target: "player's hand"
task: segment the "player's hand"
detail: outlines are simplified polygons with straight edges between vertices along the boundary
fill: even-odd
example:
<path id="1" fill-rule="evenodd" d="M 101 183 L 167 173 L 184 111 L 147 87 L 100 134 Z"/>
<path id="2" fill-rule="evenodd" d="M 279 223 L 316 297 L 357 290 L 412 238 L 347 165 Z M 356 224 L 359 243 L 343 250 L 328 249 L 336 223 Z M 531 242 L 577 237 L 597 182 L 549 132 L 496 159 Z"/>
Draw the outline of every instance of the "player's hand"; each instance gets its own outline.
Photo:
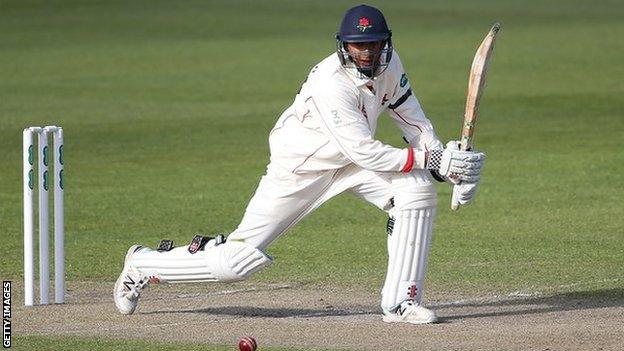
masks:
<path id="1" fill-rule="evenodd" d="M 472 201 L 476 193 L 478 186 L 478 182 L 473 183 L 461 182 L 461 183 L 454 185 L 452 195 L 451 204 L 451 208 L 456 209 L 461 205 L 467 204 Z"/>
<path id="2" fill-rule="evenodd" d="M 458 184 L 462 182 L 471 183 L 478 183 L 485 158 L 485 153 L 474 151 L 463 151 L 459 150 L 459 142 L 455 141 L 449 141 L 444 150 L 434 150 L 430 151 L 427 166 L 428 169 L 435 170 L 441 175 L 448 179 L 454 184 Z"/>

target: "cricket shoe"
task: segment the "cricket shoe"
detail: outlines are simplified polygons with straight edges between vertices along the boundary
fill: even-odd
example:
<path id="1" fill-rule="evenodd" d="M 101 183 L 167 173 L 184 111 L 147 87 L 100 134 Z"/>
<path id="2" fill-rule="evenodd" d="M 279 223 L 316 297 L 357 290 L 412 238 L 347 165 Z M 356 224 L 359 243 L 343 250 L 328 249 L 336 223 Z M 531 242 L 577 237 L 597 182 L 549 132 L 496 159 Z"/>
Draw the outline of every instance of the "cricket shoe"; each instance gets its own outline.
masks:
<path id="1" fill-rule="evenodd" d="M 434 311 L 418 305 L 411 300 L 405 300 L 394 312 L 388 312 L 384 311 L 383 321 L 389 323 L 400 323 L 423 324 L 434 323 L 438 320 L 434 312 Z"/>
<path id="2" fill-rule="evenodd" d="M 136 269 L 129 265 L 129 261 L 133 254 L 140 250 L 143 247 L 138 245 L 132 245 L 129 249 L 125 257 L 124 267 L 120 275 L 115 284 L 114 291 L 114 300 L 119 312 L 125 315 L 129 315 L 134 312 L 137 306 L 141 291 L 147 287 L 149 282 L 149 278 Z"/>

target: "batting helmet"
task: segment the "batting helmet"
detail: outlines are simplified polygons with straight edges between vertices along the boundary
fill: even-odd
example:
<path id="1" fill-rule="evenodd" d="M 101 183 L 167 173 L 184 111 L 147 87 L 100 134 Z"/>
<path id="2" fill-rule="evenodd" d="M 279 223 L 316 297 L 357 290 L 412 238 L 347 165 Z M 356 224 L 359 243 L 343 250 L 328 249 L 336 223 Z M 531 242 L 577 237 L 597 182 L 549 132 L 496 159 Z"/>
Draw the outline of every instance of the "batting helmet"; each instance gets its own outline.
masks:
<path id="1" fill-rule="evenodd" d="M 343 66 L 347 67 L 351 66 L 355 66 L 360 73 L 370 78 L 378 76 L 387 68 L 392 56 L 393 48 L 391 38 L 392 34 L 381 11 L 377 8 L 365 5 L 359 5 L 348 10 L 343 17 L 339 30 L 336 36 L 337 53 Z M 364 42 L 383 42 L 382 49 L 378 52 L 371 53 L 375 56 L 372 67 L 359 67 L 355 62 L 349 53 L 346 47 L 346 43 L 361 43 Z"/>

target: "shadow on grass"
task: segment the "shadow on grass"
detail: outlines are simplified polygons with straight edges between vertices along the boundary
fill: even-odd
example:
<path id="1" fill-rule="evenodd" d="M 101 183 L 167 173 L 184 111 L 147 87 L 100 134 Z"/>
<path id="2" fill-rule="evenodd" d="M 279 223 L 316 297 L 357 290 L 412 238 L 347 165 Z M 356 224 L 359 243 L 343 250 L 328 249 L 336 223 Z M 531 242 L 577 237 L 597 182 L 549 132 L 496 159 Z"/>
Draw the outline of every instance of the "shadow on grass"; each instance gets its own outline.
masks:
<path id="1" fill-rule="evenodd" d="M 498 299 L 469 300 L 446 304 L 442 304 L 434 308 L 439 311 L 446 309 L 459 309 L 464 310 L 468 308 L 474 309 L 474 312 L 470 312 L 458 311 L 458 313 L 453 313 L 456 311 L 450 311 L 450 315 L 439 319 L 442 322 L 451 322 L 455 320 L 474 318 L 480 318 L 537 314 L 554 312 L 584 310 L 601 308 L 624 307 L 624 288 L 614 288 L 601 290 L 573 292 L 545 296 L 513 297 Z"/>

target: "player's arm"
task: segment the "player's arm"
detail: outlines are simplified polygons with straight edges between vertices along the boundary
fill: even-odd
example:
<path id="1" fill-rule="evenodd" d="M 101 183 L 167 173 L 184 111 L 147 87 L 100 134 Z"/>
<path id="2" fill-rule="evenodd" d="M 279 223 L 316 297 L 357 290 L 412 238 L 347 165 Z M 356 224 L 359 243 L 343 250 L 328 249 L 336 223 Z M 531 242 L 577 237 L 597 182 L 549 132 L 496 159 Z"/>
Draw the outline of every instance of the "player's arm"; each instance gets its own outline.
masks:
<path id="1" fill-rule="evenodd" d="M 386 74 L 393 78 L 395 86 L 386 106 L 390 116 L 402 132 L 404 138 L 412 147 L 420 149 L 429 150 L 443 149 L 444 147 L 438 138 L 430 121 L 426 117 L 420 104 L 413 91 L 398 53 L 394 50 L 391 66 Z"/>
<path id="2" fill-rule="evenodd" d="M 406 140 L 415 149 L 424 150 L 426 157 L 426 168 L 430 170 L 433 177 L 439 181 L 449 180 L 452 184 L 462 181 L 476 182 L 480 173 L 484 155 L 480 153 L 462 153 L 455 146 L 456 142 L 448 142 L 446 149 L 435 133 L 431 122 L 426 117 L 417 99 L 414 95 L 398 56 L 392 68 L 397 79 L 395 92 L 389 102 L 388 109 L 390 115 L 403 133 Z"/>
<path id="3" fill-rule="evenodd" d="M 403 94 L 404 98 L 400 98 L 389 106 L 391 115 L 404 134 L 406 141 L 416 149 L 425 150 L 426 160 L 426 168 L 430 170 L 433 177 L 440 182 L 448 181 L 455 185 L 458 181 L 477 182 L 483 162 L 484 155 L 480 153 L 464 152 L 459 150 L 454 141 L 449 142 L 445 148 L 435 133 L 432 124 L 425 116 L 417 100 L 409 89 Z"/>
<path id="4" fill-rule="evenodd" d="M 443 149 L 443 145 L 435 133 L 432 123 L 426 117 L 418 101 L 409 87 L 394 103 L 390 103 L 388 111 L 393 120 L 402 132 L 405 140 L 412 146 L 418 148 L 428 150 Z"/>
<path id="5" fill-rule="evenodd" d="M 405 141 L 415 148 L 427 151 L 434 150 L 442 150 L 444 146 L 435 133 L 432 123 L 426 117 L 408 82 L 404 73 L 397 85 L 397 92 L 389 102 L 388 108 L 388 112 L 395 123 L 402 132 Z M 439 181 L 445 181 L 445 178 L 437 172 L 433 171 L 431 173 L 434 178 Z"/>
<path id="6" fill-rule="evenodd" d="M 358 109 L 357 91 L 353 91 L 347 86 L 340 87 L 334 84 L 334 88 L 324 89 L 306 100 L 309 110 L 320 117 L 322 127 L 332 143 L 349 159 L 362 168 L 377 171 L 392 171 L 409 172 L 413 169 L 427 169 L 437 171 L 445 177 L 452 173 L 461 181 L 473 179 L 480 168 L 482 160 L 482 155 L 474 155 L 474 153 L 461 151 L 450 148 L 428 151 L 411 147 L 400 149 L 384 144 L 373 138 L 365 116 Z"/>
<path id="7" fill-rule="evenodd" d="M 411 147 L 405 148 L 397 148 L 383 143 L 373 138 L 366 118 L 358 108 L 358 93 L 347 85 L 342 86 L 334 84 L 330 88 L 319 90 L 305 101 L 308 108 L 320 118 L 323 131 L 344 156 L 362 168 L 377 171 L 409 172 L 413 169 L 423 169 L 426 165 L 426 156 L 424 151 L 415 149 Z"/>

